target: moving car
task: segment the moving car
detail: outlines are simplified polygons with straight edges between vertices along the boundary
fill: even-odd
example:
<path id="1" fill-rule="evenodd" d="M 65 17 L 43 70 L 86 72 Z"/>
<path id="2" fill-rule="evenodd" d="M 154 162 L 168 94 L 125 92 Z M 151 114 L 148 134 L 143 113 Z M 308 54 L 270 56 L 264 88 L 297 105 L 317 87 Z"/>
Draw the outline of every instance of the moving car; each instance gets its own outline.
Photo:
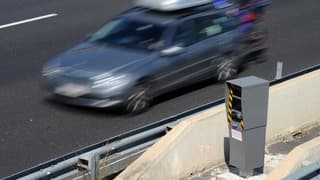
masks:
<path id="1" fill-rule="evenodd" d="M 214 77 L 222 81 L 228 79 L 237 73 L 239 69 L 244 63 L 238 55 L 243 54 L 244 35 L 236 18 L 229 16 L 223 11 L 217 10 L 210 4 L 180 10 L 172 12 L 166 12 L 139 7 L 131 9 L 115 18 L 106 24 L 86 41 L 67 51 L 44 65 L 42 72 L 47 90 L 52 93 L 55 98 L 66 103 L 76 105 L 102 108 L 114 106 L 122 106 L 128 113 L 140 113 L 147 109 L 151 104 L 153 98 L 159 95 L 190 84 Z"/>

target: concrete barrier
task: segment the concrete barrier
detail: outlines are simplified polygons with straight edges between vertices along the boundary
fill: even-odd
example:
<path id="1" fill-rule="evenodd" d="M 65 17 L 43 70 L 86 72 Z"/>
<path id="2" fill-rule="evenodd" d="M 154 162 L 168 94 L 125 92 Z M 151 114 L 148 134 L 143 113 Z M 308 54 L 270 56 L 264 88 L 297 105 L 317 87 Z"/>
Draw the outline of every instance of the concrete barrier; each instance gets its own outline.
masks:
<path id="1" fill-rule="evenodd" d="M 268 175 L 266 179 L 267 180 L 283 179 L 300 168 L 302 168 L 304 162 L 315 162 L 320 160 L 320 155 L 319 157 L 320 149 L 320 137 L 318 137 L 305 143 L 294 148 L 282 162 L 272 171 Z"/>
<path id="2" fill-rule="evenodd" d="M 125 170 L 116 179 L 120 180 L 135 179 L 150 179 L 154 180 L 173 179 L 179 179 L 212 166 L 222 164 L 225 160 L 225 143 L 228 133 L 226 118 L 225 105 L 223 104 L 192 116 L 178 125 Z M 320 70 L 318 70 L 271 87 L 269 93 L 269 104 L 267 130 L 266 140 L 270 142 L 297 129 L 316 123 L 320 123 L 320 112 L 318 107 L 320 107 Z"/>

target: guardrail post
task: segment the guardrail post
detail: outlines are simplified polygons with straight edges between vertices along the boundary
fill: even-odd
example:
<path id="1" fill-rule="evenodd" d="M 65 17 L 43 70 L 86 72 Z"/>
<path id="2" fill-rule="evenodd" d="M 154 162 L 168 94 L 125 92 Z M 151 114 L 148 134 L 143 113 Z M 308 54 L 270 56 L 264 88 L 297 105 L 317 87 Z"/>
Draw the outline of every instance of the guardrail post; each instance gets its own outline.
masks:
<path id="1" fill-rule="evenodd" d="M 79 169 L 79 171 L 83 171 L 83 170 L 87 171 L 90 177 L 90 180 L 96 180 L 98 179 L 99 165 L 99 160 L 100 158 L 98 154 L 90 154 L 86 156 L 84 156 L 79 158 L 79 160 L 77 164 L 77 166 Z"/>
<path id="2" fill-rule="evenodd" d="M 282 78 L 283 68 L 283 62 L 278 61 L 277 64 L 276 75 L 275 79 L 277 80 Z"/>

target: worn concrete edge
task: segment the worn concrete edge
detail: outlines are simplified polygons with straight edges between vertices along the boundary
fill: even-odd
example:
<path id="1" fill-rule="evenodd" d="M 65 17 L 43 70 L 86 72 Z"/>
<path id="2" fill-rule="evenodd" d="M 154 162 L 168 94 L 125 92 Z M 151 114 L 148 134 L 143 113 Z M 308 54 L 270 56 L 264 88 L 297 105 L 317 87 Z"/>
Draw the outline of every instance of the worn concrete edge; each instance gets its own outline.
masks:
<path id="1" fill-rule="evenodd" d="M 144 176 L 147 170 L 153 167 L 164 157 L 166 152 L 170 151 L 173 147 L 175 142 L 182 138 L 184 134 L 190 127 L 194 122 L 201 121 L 211 116 L 209 115 L 225 114 L 225 105 L 223 104 L 192 116 L 189 120 L 184 121 L 178 125 L 170 132 L 144 154 L 137 160 L 133 163 L 122 173 L 116 179 L 146 179 Z M 293 86 L 298 83 L 303 84 L 303 81 L 312 78 L 319 77 L 320 71 L 315 71 L 303 76 L 301 76 L 274 86 L 270 88 L 270 95 L 278 91 L 285 90 Z M 300 122 L 294 127 L 290 127 L 289 129 L 285 129 L 279 130 L 275 133 L 273 132 L 269 132 L 269 136 L 267 136 L 267 142 L 269 143 L 273 141 L 286 134 L 294 132 L 302 127 L 306 127 L 317 122 L 320 119 L 311 119 L 310 121 L 306 121 Z M 209 163 L 211 166 L 216 165 L 223 163 L 223 159 L 219 161 Z M 225 117 L 222 122 L 226 124 L 224 121 Z M 225 129 L 226 134 L 228 129 Z M 270 118 L 270 111 L 268 115 Z M 184 176 L 181 173 L 180 176 Z"/>
<path id="2" fill-rule="evenodd" d="M 320 136 L 309 141 L 294 148 L 280 164 L 272 171 L 267 175 L 266 180 L 282 179 L 286 177 L 295 171 L 303 166 L 303 162 L 310 158 L 312 155 L 320 153 Z M 318 159 L 312 159 L 315 160 L 320 160 L 320 156 L 318 156 Z"/>
<path id="3" fill-rule="evenodd" d="M 266 147 L 265 152 L 268 153 L 272 153 L 268 150 L 267 146 L 268 147 L 277 143 L 288 141 L 288 139 L 290 139 L 297 133 L 302 132 L 306 132 L 313 129 L 314 128 L 320 126 L 320 119 L 319 117 L 319 121 L 306 122 L 297 127 L 293 128 L 290 128 L 290 129 L 278 134 L 274 136 L 266 142 Z"/>

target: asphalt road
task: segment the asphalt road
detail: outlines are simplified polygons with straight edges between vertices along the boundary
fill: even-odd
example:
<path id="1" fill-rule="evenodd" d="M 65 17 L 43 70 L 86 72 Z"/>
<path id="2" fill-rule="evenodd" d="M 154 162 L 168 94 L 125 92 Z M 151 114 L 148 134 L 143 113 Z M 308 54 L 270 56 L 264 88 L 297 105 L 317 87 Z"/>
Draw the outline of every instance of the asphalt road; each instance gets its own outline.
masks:
<path id="1" fill-rule="evenodd" d="M 95 30 L 114 15 L 129 7 L 131 0 L 113 1 L 93 0 L 54 0 L 2 0 L 0 4 L 0 26 L 14 22 L 50 14 L 57 14 L 49 18 L 0 29 L 0 177 L 6 176 L 55 157 L 129 130 L 134 129 L 188 109 L 210 102 L 222 97 L 224 93 L 223 84 L 213 84 L 206 82 L 181 90 L 159 98 L 153 108 L 144 114 L 133 117 L 109 110 L 99 110 L 71 107 L 53 103 L 45 98 L 46 94 L 41 88 L 40 69 L 44 62 L 83 40 L 87 35 Z M 275 77 L 276 65 L 277 60 L 284 62 L 284 75 L 319 63 L 320 31 L 320 0 L 282 0 L 274 2 L 267 14 L 267 19 L 270 36 L 268 56 L 268 62 L 250 65 L 240 76 L 252 74 L 271 80 Z"/>

